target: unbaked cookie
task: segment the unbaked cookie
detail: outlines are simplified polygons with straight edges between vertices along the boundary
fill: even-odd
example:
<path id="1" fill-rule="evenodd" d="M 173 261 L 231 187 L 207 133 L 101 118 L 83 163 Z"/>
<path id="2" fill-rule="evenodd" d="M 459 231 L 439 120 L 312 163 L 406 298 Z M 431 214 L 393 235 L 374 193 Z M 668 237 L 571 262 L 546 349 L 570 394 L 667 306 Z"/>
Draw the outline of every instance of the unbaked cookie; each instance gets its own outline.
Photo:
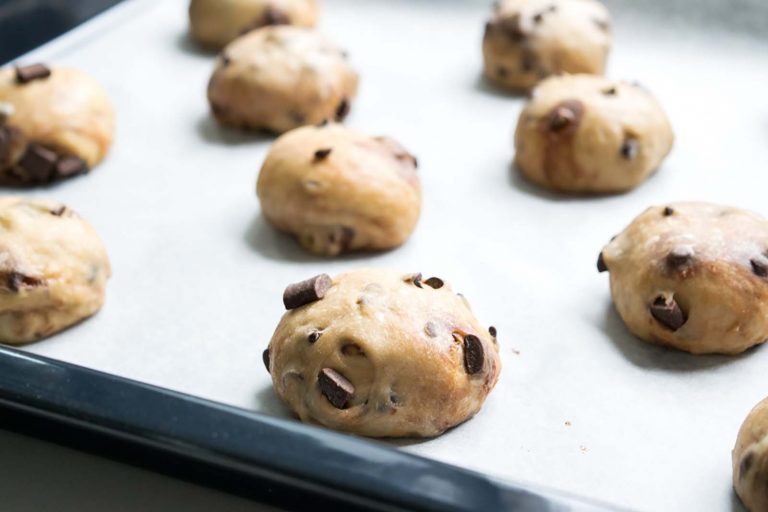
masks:
<path id="1" fill-rule="evenodd" d="M 519 171 L 529 180 L 545 188 L 568 193 L 612 193 L 625 191 L 635 187 L 657 169 L 672 147 L 674 137 L 670 124 L 664 112 L 651 94 L 639 86 L 592 75 L 567 75 L 547 79 L 536 87 L 530 100 L 521 112 L 515 135 L 515 163 Z"/>
<path id="2" fill-rule="evenodd" d="M 279 133 L 307 124 L 316 124 L 324 120 L 342 121 L 348 114 L 357 90 L 358 76 L 349 63 L 345 53 L 312 29 L 284 25 L 259 29 L 240 37 L 227 46 L 219 57 L 208 87 L 208 97 L 213 114 L 220 123 L 248 130 L 266 130 Z"/>
<path id="3" fill-rule="evenodd" d="M 529 89 L 546 76 L 562 73 L 581 73 L 602 74 L 612 41 L 610 16 L 603 5 L 594 0 L 502 0 L 497 3 L 491 19 L 487 22 L 483 41 L 484 73 L 491 82 L 506 89 L 519 90 Z"/>
<path id="4" fill-rule="evenodd" d="M 0 342 L 14 344 L 31 342 L 65 329 L 98 311 L 104 302 L 105 284 L 111 273 L 110 266 L 105 249 L 91 226 L 71 209 L 55 201 L 2 197 L 0 201 Z"/>
<path id="5" fill-rule="evenodd" d="M 753 212 L 715 204 L 688 202 L 648 208 L 603 249 L 597 263 L 598 271 L 610 271 L 610 285 L 615 307 L 629 330 L 644 340 L 697 354 L 712 353 L 735 354 L 768 340 L 768 221 Z"/>
<path id="6" fill-rule="evenodd" d="M 41 64 L 0 69 L 0 185 L 32 185 L 59 180 L 87 172 L 103 159 L 112 143 L 114 118 L 110 102 L 101 86 L 85 73 L 72 69 L 58 67 L 51 69 Z"/>
<path id="7" fill-rule="evenodd" d="M 264 354 L 264 360 L 277 393 L 303 421 L 370 437 L 422 437 L 435 436 L 475 415 L 496 383 L 501 368 L 495 328 L 485 329 L 479 324 L 462 296 L 453 292 L 448 284 L 439 278 L 379 269 L 363 269 L 342 274 L 333 279 L 324 274 L 287 287 L 282 300 L 288 312 L 284 314 Z"/>
<path id="8" fill-rule="evenodd" d="M 739 432 L 735 446 L 732 453 L 733 473 L 733 485 L 736 492 L 749 512 L 763 512 L 768 510 L 768 397 L 755 406 L 743 423 Z"/>
<path id="9" fill-rule="evenodd" d="M 348 251 L 389 249 L 400 245 L 410 236 L 418 220 L 421 206 L 421 192 L 416 159 L 397 142 L 389 137 L 370 137 L 331 122 L 317 126 L 302 127 L 284 134 L 275 141 L 264 162 L 257 183 L 257 192 L 264 217 L 279 229 L 295 235 L 303 247 L 313 253 L 332 256 Z"/>
<path id="10" fill-rule="evenodd" d="M 286 24 L 305 26 L 313 26 L 317 23 L 318 11 L 316 0 L 191 0 L 189 8 L 190 34 L 198 42 L 207 47 L 219 49 L 244 33 L 264 26 Z"/>

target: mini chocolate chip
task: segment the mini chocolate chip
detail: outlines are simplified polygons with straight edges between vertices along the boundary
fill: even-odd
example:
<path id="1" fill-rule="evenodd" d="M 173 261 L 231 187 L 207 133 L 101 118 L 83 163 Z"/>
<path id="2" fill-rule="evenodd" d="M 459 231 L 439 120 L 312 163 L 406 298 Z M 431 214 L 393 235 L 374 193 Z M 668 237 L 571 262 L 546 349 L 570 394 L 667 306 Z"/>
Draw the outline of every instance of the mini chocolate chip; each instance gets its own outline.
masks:
<path id="1" fill-rule="evenodd" d="M 329 120 L 327 119 L 323 119 L 323 120 L 319 122 L 316 126 L 316 127 L 321 128 L 326 126 L 329 124 Z"/>
<path id="2" fill-rule="evenodd" d="M 291 21 L 289 16 L 282 11 L 272 6 L 268 6 L 264 13 L 263 18 L 265 25 L 279 25 L 290 24 Z"/>
<path id="3" fill-rule="evenodd" d="M 538 24 L 539 23 L 543 20 L 543 14 L 541 13 L 536 13 L 533 17 L 533 19 L 534 23 Z"/>
<path id="4" fill-rule="evenodd" d="M 497 331 L 496 327 L 492 326 L 490 326 L 488 330 L 489 330 L 489 334 L 494 338 L 498 337 L 497 336 Z"/>
<path id="5" fill-rule="evenodd" d="M 18 83 L 25 84 L 34 80 L 43 79 L 49 77 L 51 74 L 51 70 L 43 64 L 38 63 L 26 66 L 17 66 L 15 70 L 16 72 L 16 79 Z"/>
<path id="6" fill-rule="evenodd" d="M 342 121 L 346 118 L 350 111 L 350 104 L 348 100 L 344 97 L 339 104 L 335 112 L 335 117 L 337 121 Z"/>
<path id="7" fill-rule="evenodd" d="M 466 372 L 471 375 L 475 374 L 483 370 L 484 364 L 484 349 L 481 340 L 476 336 L 472 334 L 464 336 L 463 344 L 464 350 L 464 364 Z"/>
<path id="8" fill-rule="evenodd" d="M 429 321 L 425 324 L 424 330 L 426 334 L 430 337 L 437 337 L 437 331 L 438 333 L 437 325 L 435 322 Z"/>
<path id="9" fill-rule="evenodd" d="M 335 370 L 328 368 L 323 368 L 318 375 L 318 384 L 321 392 L 328 400 L 332 405 L 338 409 L 344 409 L 354 394 L 355 389 L 351 382 Z"/>
<path id="10" fill-rule="evenodd" d="M 637 155 L 639 151 L 639 141 L 635 138 L 630 137 L 625 140 L 622 145 L 620 151 L 622 157 L 628 160 L 634 159 Z"/>
<path id="11" fill-rule="evenodd" d="M 420 288 L 424 288 L 422 286 L 422 274 L 420 273 L 416 273 L 408 275 L 404 278 L 404 282 L 409 282 Z"/>
<path id="12" fill-rule="evenodd" d="M 750 262 L 752 269 L 753 273 L 759 277 L 768 277 L 768 265 L 764 261 L 760 261 L 755 259 L 751 259 Z"/>
<path id="13" fill-rule="evenodd" d="M 616 96 L 617 94 L 617 89 L 615 86 L 611 86 L 601 91 L 603 95 L 610 96 Z"/>
<path id="14" fill-rule="evenodd" d="M 322 299 L 330 288 L 332 284 L 331 278 L 326 274 L 320 274 L 309 279 L 288 285 L 285 290 L 283 296 L 284 305 L 287 310 L 291 310 L 316 301 Z"/>
<path id="15" fill-rule="evenodd" d="M 606 20 L 595 18 L 593 21 L 597 27 L 606 32 L 610 30 L 610 23 Z"/>
<path id="16" fill-rule="evenodd" d="M 231 63 L 231 59 L 228 54 L 224 53 L 222 53 L 220 57 L 221 57 L 222 64 L 225 66 L 227 66 Z"/>
<path id="17" fill-rule="evenodd" d="M 673 297 L 669 297 L 668 301 L 665 297 L 660 295 L 654 301 L 649 308 L 651 314 L 660 324 L 673 331 L 677 330 L 688 320 Z"/>
<path id="18" fill-rule="evenodd" d="M 303 113 L 299 112 L 291 111 L 290 113 L 289 111 L 289 116 L 292 122 L 299 125 L 303 125 L 305 123 L 306 119 L 305 115 Z"/>
<path id="19" fill-rule="evenodd" d="M 321 336 L 321 332 L 316 330 L 312 330 L 309 334 L 307 338 L 308 342 L 312 344 L 313 344 L 318 341 Z"/>
<path id="20" fill-rule="evenodd" d="M 401 402 L 402 399 L 396 393 L 392 392 L 391 392 L 389 397 L 389 401 L 393 404 L 397 404 Z"/>
<path id="21" fill-rule="evenodd" d="M 574 131 L 578 126 L 583 115 L 584 107 L 580 101 L 576 100 L 566 100 L 561 102 L 551 110 L 548 116 L 547 122 L 549 130 L 553 132 L 561 132 L 565 133 Z"/>
<path id="22" fill-rule="evenodd" d="M 332 148 L 323 148 L 315 151 L 314 156 L 315 160 L 320 160 L 324 159 L 329 156 L 332 151 Z"/>
<path id="23" fill-rule="evenodd" d="M 59 160 L 56 165 L 54 173 L 56 178 L 64 178 L 87 172 L 88 167 L 85 161 L 77 157 L 72 156 L 68 156 Z"/>
<path id="24" fill-rule="evenodd" d="M 35 287 L 43 285 L 44 281 L 41 279 L 33 276 L 29 276 L 16 271 L 9 271 L 6 276 L 6 287 L 17 294 L 23 287 Z"/>
<path id="25" fill-rule="evenodd" d="M 269 349 L 265 349 L 262 355 L 264 364 L 268 373 L 272 373 L 270 371 L 270 354 Z"/>
<path id="26" fill-rule="evenodd" d="M 674 209 L 668 206 L 666 206 L 663 211 L 663 215 L 666 216 L 670 216 L 674 214 Z"/>
<path id="27" fill-rule="evenodd" d="M 506 78 L 508 75 L 508 71 L 506 67 L 502 66 L 498 66 L 496 69 L 496 73 L 498 77 L 502 78 Z"/>
<path id="28" fill-rule="evenodd" d="M 521 23 L 521 19 L 519 13 L 503 19 L 498 22 L 499 27 L 511 40 L 519 42 L 526 38 L 526 34 Z"/>
<path id="29" fill-rule="evenodd" d="M 50 210 L 50 213 L 55 216 L 62 216 L 66 210 L 66 206 L 63 205 L 53 210 Z"/>
<path id="30" fill-rule="evenodd" d="M 674 268 L 684 266 L 691 262 L 694 254 L 693 249 L 687 246 L 680 246 L 672 249 L 668 254 L 666 258 L 666 262 L 669 266 Z"/>
<path id="31" fill-rule="evenodd" d="M 341 251 L 346 251 L 351 245 L 356 233 L 353 228 L 346 226 L 339 226 L 329 234 L 329 242 L 340 247 Z"/>
<path id="32" fill-rule="evenodd" d="M 424 285 L 425 284 L 435 289 L 438 289 L 444 286 L 444 281 L 437 277 L 431 277 L 424 281 Z"/>
<path id="33" fill-rule="evenodd" d="M 753 465 L 755 456 L 753 451 L 750 451 L 743 455 L 739 467 L 739 477 L 740 479 L 745 477 Z"/>
<path id="34" fill-rule="evenodd" d="M 597 261 L 597 269 L 599 273 L 600 273 L 604 272 L 609 270 L 604 260 L 604 257 L 602 252 L 600 252 Z"/>
<path id="35" fill-rule="evenodd" d="M 27 149 L 19 162 L 19 166 L 23 168 L 34 181 L 41 182 L 48 181 L 51 177 L 52 172 L 58 159 L 56 153 L 44 147 L 37 144 L 31 144 Z"/>

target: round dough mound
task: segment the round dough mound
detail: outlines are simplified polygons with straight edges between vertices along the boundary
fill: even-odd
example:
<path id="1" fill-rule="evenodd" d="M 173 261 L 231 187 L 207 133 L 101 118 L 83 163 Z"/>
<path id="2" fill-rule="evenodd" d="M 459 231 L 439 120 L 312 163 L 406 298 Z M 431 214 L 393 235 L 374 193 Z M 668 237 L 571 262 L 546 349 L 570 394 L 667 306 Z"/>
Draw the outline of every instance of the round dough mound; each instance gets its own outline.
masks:
<path id="1" fill-rule="evenodd" d="M 77 70 L 57 67 L 50 70 L 50 76 L 21 81 L 15 68 L 0 69 L 0 185 L 30 185 L 64 179 L 87 171 L 102 161 L 111 146 L 114 128 L 114 116 L 112 107 L 104 90 L 93 78 Z"/>
<path id="2" fill-rule="evenodd" d="M 598 270 L 609 271 L 612 296 L 616 309 L 630 331 L 644 340 L 697 354 L 711 353 L 736 354 L 768 339 L 768 221 L 753 212 L 713 204 L 691 202 L 652 207 L 640 215 L 621 233 L 605 246 L 598 261 Z"/>
<path id="3" fill-rule="evenodd" d="M 315 295 L 302 294 L 304 304 L 284 314 L 264 355 L 276 392 L 298 415 L 302 421 L 370 437 L 422 437 L 435 436 L 475 415 L 496 383 L 501 367 L 495 336 L 479 324 L 462 296 L 451 291 L 450 287 L 437 277 L 422 281 L 420 274 L 407 274 L 381 269 L 364 269 L 341 274 L 332 281 L 325 276 L 328 287 L 323 298 L 311 302 Z"/>
<path id="4" fill-rule="evenodd" d="M 215 49 L 219 49 L 246 32 L 265 26 L 286 24 L 311 27 L 317 23 L 318 11 L 316 0 L 191 0 L 189 8 L 190 32 L 192 37 L 202 45 Z"/>
<path id="5" fill-rule="evenodd" d="M 394 140 L 386 137 L 369 137 L 335 123 L 296 129 L 279 137 L 270 150 L 259 174 L 257 189 L 263 215 L 278 229 L 294 234 L 305 249 L 313 253 L 332 256 L 348 251 L 389 249 L 399 246 L 410 236 L 418 220 L 421 206 L 421 191 L 416 169 L 416 159 Z"/>
<path id="6" fill-rule="evenodd" d="M 527 90 L 547 76 L 563 73 L 580 73 L 603 74 L 612 39 L 610 30 L 611 20 L 609 14 L 603 5 L 594 0 L 502 0 L 497 3 L 491 19 L 487 22 L 483 41 L 484 73 L 491 82 L 505 89 L 518 90 Z"/>
<path id="7" fill-rule="evenodd" d="M 311 29 L 283 25 L 258 29 L 238 38 L 226 47 L 219 58 L 208 87 L 208 97 L 213 114 L 220 123 L 248 130 L 265 130 L 281 133 L 303 125 L 316 124 L 324 120 L 342 121 L 348 113 L 357 90 L 358 76 L 350 65 L 344 52 Z"/>
<path id="8" fill-rule="evenodd" d="M 20 344 L 34 341 L 62 330 L 95 313 L 103 305 L 106 282 L 112 273 L 105 249 L 91 226 L 72 210 L 57 202 L 45 200 L 5 197 L 0 199 L 0 343 Z"/>
<path id="9" fill-rule="evenodd" d="M 750 512 L 762 512 L 768 510 L 768 397 L 757 405 L 750 413 L 742 425 L 732 454 L 733 470 L 733 486 L 741 501 Z"/>
<path id="10" fill-rule="evenodd" d="M 520 172 L 532 182 L 548 189 L 571 193 L 616 193 L 634 188 L 656 170 L 671 149 L 674 136 L 668 119 L 656 100 L 646 91 L 638 86 L 591 75 L 572 75 L 550 78 L 541 83 L 534 91 L 531 99 L 520 114 L 515 135 L 515 163 Z"/>

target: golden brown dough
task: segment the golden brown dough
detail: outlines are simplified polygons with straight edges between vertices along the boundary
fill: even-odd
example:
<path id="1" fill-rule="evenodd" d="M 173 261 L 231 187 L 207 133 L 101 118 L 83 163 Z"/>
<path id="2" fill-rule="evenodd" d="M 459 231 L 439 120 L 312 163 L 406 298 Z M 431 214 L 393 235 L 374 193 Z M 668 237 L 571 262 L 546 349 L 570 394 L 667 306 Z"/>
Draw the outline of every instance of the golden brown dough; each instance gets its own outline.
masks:
<path id="1" fill-rule="evenodd" d="M 756 405 L 745 420 L 740 429 L 735 446 L 732 453 L 733 473 L 733 485 L 737 494 L 749 512 L 763 512 L 768 510 L 768 397 Z"/>

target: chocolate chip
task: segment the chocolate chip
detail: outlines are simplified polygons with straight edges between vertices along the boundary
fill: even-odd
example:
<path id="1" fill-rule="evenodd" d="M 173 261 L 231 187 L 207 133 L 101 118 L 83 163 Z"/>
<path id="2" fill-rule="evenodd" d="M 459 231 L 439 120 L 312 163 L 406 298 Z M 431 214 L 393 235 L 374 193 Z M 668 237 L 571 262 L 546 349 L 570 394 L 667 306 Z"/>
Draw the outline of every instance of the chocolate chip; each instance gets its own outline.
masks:
<path id="1" fill-rule="evenodd" d="M 530 51 L 523 51 L 521 58 L 521 68 L 523 72 L 530 72 L 534 70 L 536 66 L 536 56 Z"/>
<path id="2" fill-rule="evenodd" d="M 435 289 L 438 289 L 444 286 L 444 281 L 437 277 L 431 277 L 424 281 L 424 285 L 425 284 Z"/>
<path id="3" fill-rule="evenodd" d="M 326 274 L 320 274 L 309 279 L 288 285 L 285 290 L 283 296 L 284 307 L 288 310 L 295 309 L 304 305 L 314 302 L 323 298 L 332 284 L 331 278 Z"/>
<path id="4" fill-rule="evenodd" d="M 350 105 L 348 100 L 344 97 L 339 104 L 335 112 L 335 117 L 337 121 L 343 121 L 350 112 Z"/>
<path id="5" fill-rule="evenodd" d="M 430 337 L 437 337 L 438 330 L 437 325 L 435 322 L 429 321 L 425 324 L 424 330 L 426 334 Z"/>
<path id="6" fill-rule="evenodd" d="M 63 205 L 53 210 L 50 210 L 50 213 L 55 216 L 62 216 L 66 210 L 66 206 Z"/>
<path id="7" fill-rule="evenodd" d="M 468 335 L 464 336 L 463 344 L 464 350 L 464 364 L 466 372 L 471 375 L 475 374 L 483 370 L 484 362 L 484 349 L 482 343 L 478 337 L 469 333 Z"/>
<path id="8" fill-rule="evenodd" d="M 600 252 L 600 253 L 597 260 L 597 271 L 601 273 L 609 270 L 604 260 L 604 257 L 602 252 Z"/>
<path id="9" fill-rule="evenodd" d="M 326 126 L 329 124 L 329 120 L 327 119 L 323 119 L 323 120 L 319 122 L 316 126 L 316 127 L 321 128 Z"/>
<path id="10" fill-rule="evenodd" d="M 739 478 L 744 478 L 752 467 L 753 465 L 755 456 L 753 451 L 750 451 L 743 455 L 739 466 Z"/>
<path id="11" fill-rule="evenodd" d="M 681 246 L 673 249 L 667 254 L 666 261 L 667 265 L 674 268 L 681 267 L 690 263 L 694 254 L 693 248 L 686 246 Z"/>
<path id="12" fill-rule="evenodd" d="M 329 242 L 334 245 L 338 245 L 341 251 L 346 251 L 351 245 L 356 233 L 353 228 L 346 226 L 339 226 L 329 234 Z"/>
<path id="13" fill-rule="evenodd" d="M 34 181 L 41 182 L 47 181 L 50 179 L 58 158 L 55 152 L 37 144 L 31 144 L 19 162 L 19 166 L 23 168 Z"/>
<path id="14" fill-rule="evenodd" d="M 315 151 L 314 156 L 315 160 L 320 160 L 324 159 L 329 156 L 332 151 L 332 148 L 323 148 Z"/>
<path id="15" fill-rule="evenodd" d="M 649 308 L 651 314 L 660 324 L 673 331 L 678 330 L 687 320 L 686 316 L 672 296 L 668 299 L 660 295 L 654 301 Z"/>
<path id="16" fill-rule="evenodd" d="M 506 67 L 502 66 L 498 66 L 496 69 L 496 73 L 498 77 L 502 78 L 506 78 L 508 75 L 508 71 Z"/>
<path id="17" fill-rule="evenodd" d="M 306 121 L 306 117 L 303 113 L 299 112 L 291 111 L 290 113 L 289 111 L 289 116 L 292 122 L 299 125 L 303 125 Z"/>
<path id="18" fill-rule="evenodd" d="M 558 8 L 554 5 L 550 5 L 544 10 L 540 12 L 535 14 L 533 17 L 533 21 L 537 24 L 543 21 L 544 15 L 550 13 L 555 12 Z"/>
<path id="19" fill-rule="evenodd" d="M 323 368 L 318 375 L 318 384 L 321 392 L 328 400 L 332 405 L 338 409 L 345 409 L 349 401 L 353 396 L 355 389 L 351 382 L 346 379 L 343 375 L 332 369 L 328 368 Z"/>
<path id="20" fill-rule="evenodd" d="M 409 282 L 420 288 L 424 288 L 422 286 L 422 274 L 420 273 L 415 273 L 409 275 L 404 278 L 404 281 Z"/>
<path id="21" fill-rule="evenodd" d="M 291 21 L 289 16 L 287 14 L 280 10 L 271 6 L 268 6 L 264 14 L 263 18 L 266 25 L 277 25 L 290 24 Z"/>
<path id="22" fill-rule="evenodd" d="M 489 330 L 489 334 L 494 338 L 498 337 L 497 336 L 497 330 L 494 326 L 490 326 L 488 330 Z"/>
<path id="23" fill-rule="evenodd" d="M 765 261 L 761 261 L 756 259 L 751 259 L 750 262 L 752 269 L 753 273 L 759 277 L 764 277 L 762 278 L 768 277 L 768 266 Z"/>
<path id="24" fill-rule="evenodd" d="M 41 279 L 33 276 L 29 276 L 16 271 L 9 271 L 6 276 L 6 287 L 17 294 L 23 287 L 35 287 L 43 285 L 44 281 Z"/>
<path id="25" fill-rule="evenodd" d="M 272 373 L 270 371 L 270 354 L 269 349 L 265 349 L 262 355 L 264 364 L 268 373 Z"/>
<path id="26" fill-rule="evenodd" d="M 10 131 L 8 128 L 0 126 L 0 163 L 4 159 L 10 147 L 11 136 Z"/>
<path id="27" fill-rule="evenodd" d="M 622 145 L 620 151 L 622 157 L 628 160 L 631 160 L 635 158 L 639 152 L 639 141 L 635 138 L 630 137 L 625 140 Z"/>
<path id="28" fill-rule="evenodd" d="M 68 156 L 61 159 L 57 162 L 54 173 L 56 178 L 64 178 L 87 172 L 88 168 L 87 164 L 80 158 L 72 156 Z"/>
<path id="29" fill-rule="evenodd" d="M 610 31 L 610 24 L 611 23 L 606 20 L 595 18 L 594 17 L 593 21 L 597 27 L 606 32 Z"/>
<path id="30" fill-rule="evenodd" d="M 227 66 L 231 63 L 231 59 L 228 54 L 224 53 L 222 53 L 220 57 L 221 57 L 222 64 L 225 66 Z"/>
<path id="31" fill-rule="evenodd" d="M 668 206 L 666 206 L 663 211 L 663 215 L 666 216 L 670 216 L 674 214 L 674 209 Z"/>
<path id="32" fill-rule="evenodd" d="M 314 344 L 320 338 L 322 333 L 319 331 L 315 330 L 310 332 L 307 338 L 308 342 L 312 344 Z"/>
<path id="33" fill-rule="evenodd" d="M 553 132 L 564 133 L 575 131 L 579 124 L 583 115 L 584 107 L 580 101 L 576 100 L 565 100 L 557 105 L 549 114 L 547 121 L 549 130 Z"/>
<path id="34" fill-rule="evenodd" d="M 25 84 L 34 80 L 46 78 L 50 76 L 51 70 L 43 64 L 38 63 L 26 66 L 16 67 L 16 79 L 18 83 Z"/>
<path id="35" fill-rule="evenodd" d="M 514 41 L 519 42 L 526 38 L 527 35 L 522 26 L 521 19 L 519 14 L 516 14 L 498 21 L 498 26 L 504 33 L 509 38 Z"/>
<path id="36" fill-rule="evenodd" d="M 616 96 L 617 94 L 617 89 L 615 86 L 611 86 L 601 91 L 603 95 L 610 96 Z"/>

